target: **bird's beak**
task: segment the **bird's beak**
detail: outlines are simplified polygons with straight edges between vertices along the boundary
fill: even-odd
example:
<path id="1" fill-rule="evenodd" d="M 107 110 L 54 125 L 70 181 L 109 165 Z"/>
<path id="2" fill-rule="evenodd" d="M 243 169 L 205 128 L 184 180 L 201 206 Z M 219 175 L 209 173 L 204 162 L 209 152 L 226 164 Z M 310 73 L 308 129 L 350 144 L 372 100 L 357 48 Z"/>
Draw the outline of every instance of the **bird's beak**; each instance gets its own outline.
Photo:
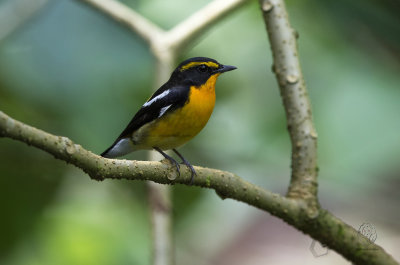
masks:
<path id="1" fill-rule="evenodd" d="M 222 73 L 233 70 L 237 69 L 237 67 L 228 65 L 222 65 L 217 69 L 214 71 L 217 73 Z"/>

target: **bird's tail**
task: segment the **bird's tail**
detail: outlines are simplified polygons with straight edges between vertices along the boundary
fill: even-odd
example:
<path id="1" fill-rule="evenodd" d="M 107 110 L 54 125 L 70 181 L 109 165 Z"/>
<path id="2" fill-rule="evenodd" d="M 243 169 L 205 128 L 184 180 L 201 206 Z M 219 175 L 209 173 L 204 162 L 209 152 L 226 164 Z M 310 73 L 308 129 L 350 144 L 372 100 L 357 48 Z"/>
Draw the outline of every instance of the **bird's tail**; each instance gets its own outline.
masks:
<path id="1" fill-rule="evenodd" d="M 128 138 L 120 138 L 122 139 L 117 139 L 111 146 L 102 153 L 101 154 L 102 157 L 109 158 L 114 158 L 122 156 L 134 151 L 133 145 L 130 139 Z"/>

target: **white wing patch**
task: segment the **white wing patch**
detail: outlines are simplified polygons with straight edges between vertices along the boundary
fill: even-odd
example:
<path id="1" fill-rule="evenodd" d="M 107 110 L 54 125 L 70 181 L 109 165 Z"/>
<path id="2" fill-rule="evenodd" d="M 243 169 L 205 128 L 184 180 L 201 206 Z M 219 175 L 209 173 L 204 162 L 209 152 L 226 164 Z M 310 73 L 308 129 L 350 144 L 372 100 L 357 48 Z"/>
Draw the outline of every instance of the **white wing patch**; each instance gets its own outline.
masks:
<path id="1" fill-rule="evenodd" d="M 160 118 L 172 105 L 172 104 L 165 107 L 161 108 L 160 112 L 159 113 L 158 118 Z"/>
<path id="2" fill-rule="evenodd" d="M 145 107 L 149 106 L 155 102 L 156 101 L 157 101 L 166 96 L 170 93 L 170 90 L 167 90 L 163 92 L 159 95 L 155 97 L 149 101 L 148 101 L 145 103 L 144 103 L 143 107 Z"/>

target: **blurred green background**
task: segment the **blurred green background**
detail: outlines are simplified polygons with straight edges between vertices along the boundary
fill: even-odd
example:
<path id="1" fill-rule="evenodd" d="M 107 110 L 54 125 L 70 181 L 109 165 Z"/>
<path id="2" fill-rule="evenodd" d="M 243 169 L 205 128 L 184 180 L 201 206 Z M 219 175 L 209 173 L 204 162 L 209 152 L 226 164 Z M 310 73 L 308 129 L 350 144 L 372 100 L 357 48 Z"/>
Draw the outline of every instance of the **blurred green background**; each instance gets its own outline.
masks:
<path id="1" fill-rule="evenodd" d="M 370 223 L 375 227 L 378 237 L 376 242 L 400 261 L 400 192 L 400 1 L 290 0 L 287 4 L 292 25 L 299 33 L 300 58 L 311 98 L 319 140 L 319 197 L 323 206 L 357 229 L 362 223 Z M 155 61 L 145 43 L 137 36 L 105 15 L 78 0 L 51 0 L 44 3 L 34 15 L 23 17 L 33 6 L 20 0 L 0 0 L 0 110 L 16 119 L 54 134 L 66 136 L 95 153 L 100 153 L 111 143 L 154 89 Z M 100 182 L 93 181 L 79 170 L 39 150 L 3 137 L 0 141 L 0 265 L 92 264 L 101 265 L 150 264 L 151 257 L 149 221 L 145 183 L 111 180 Z M 225 19 L 196 42 L 194 47 L 182 55 L 181 59 L 196 56 L 212 57 L 223 63 L 237 66 L 239 70 L 220 76 L 217 86 L 217 104 L 210 122 L 195 139 L 180 149 L 193 164 L 231 171 L 267 189 L 284 194 L 289 181 L 290 169 L 290 146 L 283 109 L 276 81 L 271 71 L 272 60 L 266 34 L 257 1 L 253 1 Z M 177 185 L 174 189 L 174 232 L 177 264 L 349 264 L 333 251 L 320 258 L 314 257 L 308 248 L 313 240 L 266 213 L 232 200 L 221 200 L 213 191 Z M 171 28 L 210 1 L 123 0 L 123 2 L 166 29 Z M 126 158 L 146 160 L 146 152 L 135 152 Z"/>

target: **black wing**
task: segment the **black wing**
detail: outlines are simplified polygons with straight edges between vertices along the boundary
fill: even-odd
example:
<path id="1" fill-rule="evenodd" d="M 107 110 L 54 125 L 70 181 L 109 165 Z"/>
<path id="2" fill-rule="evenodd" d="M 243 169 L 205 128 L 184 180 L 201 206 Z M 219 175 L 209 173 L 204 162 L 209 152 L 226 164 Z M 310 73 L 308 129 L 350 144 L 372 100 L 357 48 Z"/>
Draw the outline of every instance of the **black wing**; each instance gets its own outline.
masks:
<path id="1" fill-rule="evenodd" d="M 183 106 L 188 99 L 190 87 L 178 86 L 180 87 L 173 87 L 168 89 L 164 86 L 163 86 L 155 92 L 152 96 L 141 108 L 135 115 L 124 130 L 110 147 L 100 155 L 103 156 L 118 143 L 120 139 L 128 137 L 135 131 L 144 125 L 157 119 Z"/>
<path id="2" fill-rule="evenodd" d="M 172 87 L 174 88 L 167 89 L 163 92 L 151 97 L 141 108 L 135 115 L 127 126 L 118 138 L 126 137 L 144 125 L 157 119 L 163 116 L 184 105 L 188 98 L 190 89 L 189 87 Z M 160 91 L 156 91 L 156 93 Z"/>

